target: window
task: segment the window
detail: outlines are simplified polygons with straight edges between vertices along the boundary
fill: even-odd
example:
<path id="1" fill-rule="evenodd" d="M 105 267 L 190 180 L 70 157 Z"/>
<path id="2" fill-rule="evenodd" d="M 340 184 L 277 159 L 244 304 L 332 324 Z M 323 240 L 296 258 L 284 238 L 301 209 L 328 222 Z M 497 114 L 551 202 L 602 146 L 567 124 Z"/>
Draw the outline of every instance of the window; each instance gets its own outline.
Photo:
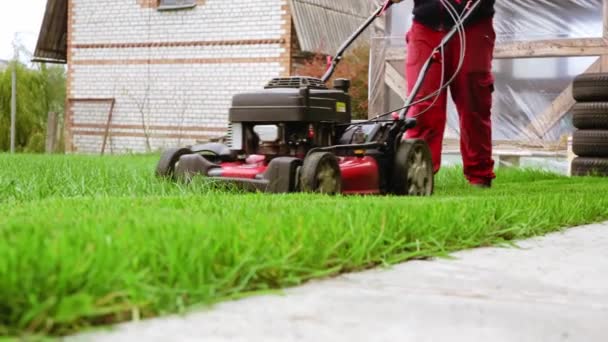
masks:
<path id="1" fill-rule="evenodd" d="M 171 10 L 186 9 L 193 8 L 197 5 L 197 0 L 159 0 L 159 5 L 158 10 L 160 11 L 167 10 Z"/>

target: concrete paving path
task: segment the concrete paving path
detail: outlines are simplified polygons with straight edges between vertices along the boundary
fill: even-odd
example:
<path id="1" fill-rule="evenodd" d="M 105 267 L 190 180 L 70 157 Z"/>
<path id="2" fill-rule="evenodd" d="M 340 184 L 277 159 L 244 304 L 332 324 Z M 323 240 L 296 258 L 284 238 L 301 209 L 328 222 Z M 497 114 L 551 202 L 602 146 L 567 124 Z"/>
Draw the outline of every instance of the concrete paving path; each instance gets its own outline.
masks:
<path id="1" fill-rule="evenodd" d="M 312 283 L 286 291 L 286 296 L 262 296 L 221 304 L 209 311 L 118 326 L 110 332 L 101 332 L 75 337 L 75 341 L 313 341 L 349 342 L 396 341 L 536 341 L 608 341 L 608 223 L 578 228 L 519 243 L 520 249 L 485 248 L 457 253 L 454 260 L 413 261 L 385 270 L 375 270 Z"/>

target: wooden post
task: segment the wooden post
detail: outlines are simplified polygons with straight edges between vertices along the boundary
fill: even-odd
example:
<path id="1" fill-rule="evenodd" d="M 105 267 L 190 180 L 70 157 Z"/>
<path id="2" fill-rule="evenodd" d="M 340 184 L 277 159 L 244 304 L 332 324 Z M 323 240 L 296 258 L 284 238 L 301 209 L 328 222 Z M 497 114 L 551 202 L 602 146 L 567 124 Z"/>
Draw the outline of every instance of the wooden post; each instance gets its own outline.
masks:
<path id="1" fill-rule="evenodd" d="M 369 93 L 368 97 L 370 102 L 368 106 L 368 117 L 372 117 L 386 110 L 387 90 L 387 86 L 385 82 L 385 68 L 386 66 L 384 52 L 386 48 L 385 46 L 376 46 L 379 45 L 384 45 L 384 42 L 380 42 L 380 38 L 377 38 L 376 42 L 372 41 L 371 48 L 372 50 L 370 56 L 370 70 Z"/>
<path id="2" fill-rule="evenodd" d="M 603 37 L 605 40 L 608 39 L 608 0 L 604 0 L 603 3 Z"/>
<path id="3" fill-rule="evenodd" d="M 368 118 L 384 111 L 386 106 L 387 87 L 384 81 L 386 52 L 386 43 L 385 39 L 386 33 L 386 16 L 388 13 L 384 16 L 377 19 L 371 27 L 370 52 L 369 91 Z M 377 0 L 370 2 L 370 11 L 377 9 L 381 2 Z"/>
<path id="4" fill-rule="evenodd" d="M 45 150 L 46 154 L 51 154 L 55 152 L 56 148 L 57 140 L 58 125 L 57 114 L 56 112 L 49 112 L 48 114 Z"/>
<path id="5" fill-rule="evenodd" d="M 602 38 L 604 42 L 605 46 L 608 46 L 608 0 L 603 0 L 603 23 Z M 602 55 L 600 57 L 600 72 L 608 72 L 608 53 L 606 53 Z"/>
<path id="6" fill-rule="evenodd" d="M 405 78 L 391 63 L 387 61 L 385 67 L 385 82 L 388 86 L 391 89 L 397 94 L 398 94 L 403 101 L 405 101 L 407 94 L 407 82 Z"/>
<path id="7" fill-rule="evenodd" d="M 571 134 L 569 137 L 568 135 L 567 146 L 567 159 L 568 163 L 567 176 L 572 176 L 572 164 L 576 156 L 573 151 L 573 139 Z"/>

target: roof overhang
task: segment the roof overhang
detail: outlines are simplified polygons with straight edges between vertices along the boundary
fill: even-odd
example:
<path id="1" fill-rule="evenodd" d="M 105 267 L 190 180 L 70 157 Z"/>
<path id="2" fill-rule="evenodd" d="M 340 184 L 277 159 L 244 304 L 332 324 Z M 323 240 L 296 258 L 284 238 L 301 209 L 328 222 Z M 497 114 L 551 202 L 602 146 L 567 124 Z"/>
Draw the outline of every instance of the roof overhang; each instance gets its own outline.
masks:
<path id="1" fill-rule="evenodd" d="M 290 0 L 290 6 L 298 40 L 301 50 L 308 52 L 319 53 L 330 55 L 334 55 L 344 41 L 370 16 L 371 9 L 369 0 L 350 0 L 346 1 L 326 0 Z M 365 32 L 361 39 L 364 40 L 369 37 L 369 32 Z"/>
<path id="2" fill-rule="evenodd" d="M 347 4 L 333 0 L 290 0 L 291 9 L 298 39 L 300 46 L 303 51 L 331 54 L 335 53 L 342 43 L 346 39 L 358 28 L 362 21 L 366 19 L 370 10 L 368 0 L 349 0 Z M 34 55 L 34 61 L 52 63 L 67 63 L 68 0 L 47 0 L 46 10 Z"/>
<path id="3" fill-rule="evenodd" d="M 68 0 L 47 0 L 46 10 L 38 39 L 33 61 L 38 62 L 54 63 L 63 64 L 67 63 L 67 44 Z"/>

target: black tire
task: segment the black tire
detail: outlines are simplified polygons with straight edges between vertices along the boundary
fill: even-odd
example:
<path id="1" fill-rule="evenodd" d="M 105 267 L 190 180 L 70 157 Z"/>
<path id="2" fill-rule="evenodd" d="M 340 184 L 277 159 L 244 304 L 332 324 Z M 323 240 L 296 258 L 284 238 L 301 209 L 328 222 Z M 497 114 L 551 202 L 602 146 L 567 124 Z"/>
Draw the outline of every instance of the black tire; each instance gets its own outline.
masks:
<path id="1" fill-rule="evenodd" d="M 577 130 L 573 136 L 573 150 L 574 154 L 580 157 L 608 157 L 608 130 Z"/>
<path id="2" fill-rule="evenodd" d="M 573 95 L 575 100 L 579 102 L 597 102 L 608 101 L 608 73 L 599 73 L 595 74 L 586 74 L 576 77 L 573 84 Z"/>
<path id="3" fill-rule="evenodd" d="M 185 155 L 192 154 L 191 150 L 187 148 L 172 148 L 166 150 L 162 153 L 161 157 L 157 165 L 156 172 L 156 177 L 167 178 L 174 178 L 175 165 L 179 160 L 181 156 Z"/>
<path id="4" fill-rule="evenodd" d="M 608 177 L 608 158 L 589 158 L 579 157 L 574 159 L 572 163 L 572 176 L 601 176 Z"/>
<path id="5" fill-rule="evenodd" d="M 608 102 L 591 102 L 589 103 L 576 103 L 572 110 L 574 126 L 579 129 L 608 129 Z"/>
<path id="6" fill-rule="evenodd" d="M 398 195 L 419 196 L 431 196 L 434 191 L 434 173 L 431 152 L 426 142 L 419 140 L 405 140 L 398 147 L 394 162 L 391 188 L 392 192 Z"/>
<path id="7" fill-rule="evenodd" d="M 300 189 L 302 192 L 315 193 L 320 193 L 333 195 L 342 193 L 342 182 L 341 173 L 337 158 L 333 153 L 327 152 L 317 152 L 312 154 L 305 158 L 300 173 Z"/>

